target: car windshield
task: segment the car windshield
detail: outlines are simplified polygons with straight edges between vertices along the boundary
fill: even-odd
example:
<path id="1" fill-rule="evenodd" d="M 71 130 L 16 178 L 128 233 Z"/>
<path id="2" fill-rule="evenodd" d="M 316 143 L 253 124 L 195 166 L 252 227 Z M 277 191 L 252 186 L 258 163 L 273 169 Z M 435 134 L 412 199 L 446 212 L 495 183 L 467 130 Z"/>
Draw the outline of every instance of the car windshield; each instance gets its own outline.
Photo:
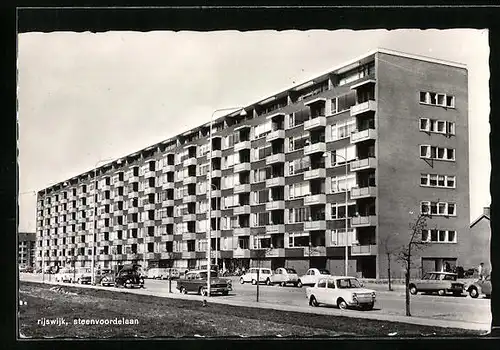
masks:
<path id="1" fill-rule="evenodd" d="M 448 280 L 455 281 L 457 280 L 457 275 L 447 274 L 445 275 L 444 275 L 442 279 L 444 280 Z"/>
<path id="2" fill-rule="evenodd" d="M 292 274 L 296 274 L 296 271 L 294 269 L 288 268 L 286 270 L 287 273 Z"/>
<path id="3" fill-rule="evenodd" d="M 337 280 L 337 287 L 340 288 L 361 288 L 361 286 L 358 280 L 356 279 L 351 278 L 347 278 L 345 279 L 341 279 Z"/>
<path id="4" fill-rule="evenodd" d="M 327 275 L 331 274 L 330 273 L 328 270 L 324 269 L 319 269 L 320 274 Z"/>
<path id="5" fill-rule="evenodd" d="M 204 279 L 207 278 L 207 272 L 200 272 L 199 274 L 200 278 Z M 215 278 L 218 277 L 217 274 L 217 272 L 213 271 L 211 271 L 210 276 L 211 278 Z"/>

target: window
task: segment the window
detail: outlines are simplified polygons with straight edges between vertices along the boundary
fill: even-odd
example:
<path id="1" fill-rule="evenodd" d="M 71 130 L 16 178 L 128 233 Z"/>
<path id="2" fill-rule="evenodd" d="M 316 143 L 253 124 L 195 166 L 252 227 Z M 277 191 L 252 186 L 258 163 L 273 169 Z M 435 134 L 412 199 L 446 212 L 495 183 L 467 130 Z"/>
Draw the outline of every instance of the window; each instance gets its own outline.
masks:
<path id="1" fill-rule="evenodd" d="M 303 182 L 290 185 L 290 189 L 289 194 L 290 199 L 300 197 L 302 197 L 310 194 L 310 185 L 308 181 Z"/>
<path id="2" fill-rule="evenodd" d="M 420 130 L 423 131 L 435 133 L 440 133 L 450 135 L 455 135 L 455 122 L 441 120 L 437 120 L 426 118 L 420 118 Z"/>
<path id="3" fill-rule="evenodd" d="M 262 124 L 255 126 L 254 135 L 254 139 L 258 139 L 265 136 L 271 132 L 272 126 L 271 120 L 268 121 Z"/>
<path id="4" fill-rule="evenodd" d="M 434 146 L 426 145 L 420 145 L 420 157 L 425 159 L 444 160 L 451 161 L 455 161 L 455 149 L 438 147 Z"/>
<path id="5" fill-rule="evenodd" d="M 355 174 L 351 174 L 346 177 L 345 175 L 342 176 L 332 177 L 331 189 L 332 193 L 344 192 L 347 188 L 348 191 L 357 186 L 356 180 L 356 176 Z"/>
<path id="6" fill-rule="evenodd" d="M 349 147 L 337 149 L 331 152 L 331 165 L 333 166 L 337 166 L 343 164 L 347 161 L 348 162 L 352 160 L 356 159 L 356 146 L 354 145 L 350 145 Z"/>
<path id="7" fill-rule="evenodd" d="M 289 210 L 289 223 L 299 223 L 303 222 L 308 221 L 308 220 L 310 216 L 310 207 L 305 207 L 301 208 L 294 208 Z"/>
<path id="8" fill-rule="evenodd" d="M 421 174 L 421 178 L 420 183 L 422 187 L 434 187 L 451 188 L 455 188 L 456 181 L 456 177 L 454 176 L 445 175 L 431 174 Z"/>
<path id="9" fill-rule="evenodd" d="M 357 119 L 353 118 L 348 119 L 348 120 L 334 124 L 331 127 L 331 137 L 332 141 L 338 140 L 350 137 L 350 136 L 356 129 L 356 120 Z"/>
<path id="10" fill-rule="evenodd" d="M 436 202 L 422 201 L 421 204 L 421 214 L 429 215 L 446 216 L 456 216 L 456 207 L 455 203 L 443 202 Z"/>
<path id="11" fill-rule="evenodd" d="M 434 229 L 423 229 L 422 232 L 422 242 L 437 243 L 456 243 L 457 234 L 455 230 Z"/>
<path id="12" fill-rule="evenodd" d="M 421 90 L 420 95 L 420 100 L 419 98 L 420 103 L 425 104 L 437 106 L 441 106 L 449 108 L 454 108 L 455 106 L 455 100 L 454 96 L 449 95 L 441 93 L 429 92 L 422 92 Z"/>
<path id="13" fill-rule="evenodd" d="M 288 139 L 289 144 L 289 148 L 288 151 L 291 152 L 303 149 L 304 148 L 306 144 L 306 140 L 308 140 L 309 136 L 307 133 L 302 134 L 304 135 L 293 137 L 295 138 L 291 137 Z"/>
<path id="14" fill-rule="evenodd" d="M 341 219 L 345 218 L 346 208 L 346 204 L 344 203 L 332 203 L 331 206 L 331 219 Z M 348 203 L 348 217 L 354 217 L 356 214 L 356 204 L 354 203 Z"/>

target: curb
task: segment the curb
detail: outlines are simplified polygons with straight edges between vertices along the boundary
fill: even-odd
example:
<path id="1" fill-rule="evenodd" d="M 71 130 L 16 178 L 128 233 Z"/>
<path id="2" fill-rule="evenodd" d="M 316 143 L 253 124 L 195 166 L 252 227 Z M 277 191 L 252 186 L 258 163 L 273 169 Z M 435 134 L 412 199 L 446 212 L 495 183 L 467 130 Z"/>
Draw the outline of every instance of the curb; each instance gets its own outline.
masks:
<path id="1" fill-rule="evenodd" d="M 244 307 L 268 309 L 283 311 L 289 311 L 321 315 L 337 316 L 341 316 L 362 319 L 367 319 L 392 322 L 438 327 L 443 328 L 454 328 L 481 331 L 490 331 L 491 324 L 446 320 L 440 320 L 415 316 L 387 315 L 373 312 L 368 313 L 352 310 L 341 310 L 329 308 L 316 308 L 267 303 L 251 301 L 237 301 L 225 299 L 217 299 L 213 297 L 208 298 L 196 295 L 187 295 L 176 293 L 165 293 L 151 292 L 146 289 L 135 289 L 129 290 L 98 286 L 73 284 L 69 285 L 55 282 L 47 282 L 31 281 L 27 280 L 26 282 L 82 288 L 88 288 L 135 294 L 163 297 L 172 299 L 193 300 L 201 301 L 206 300 L 210 303 Z"/>

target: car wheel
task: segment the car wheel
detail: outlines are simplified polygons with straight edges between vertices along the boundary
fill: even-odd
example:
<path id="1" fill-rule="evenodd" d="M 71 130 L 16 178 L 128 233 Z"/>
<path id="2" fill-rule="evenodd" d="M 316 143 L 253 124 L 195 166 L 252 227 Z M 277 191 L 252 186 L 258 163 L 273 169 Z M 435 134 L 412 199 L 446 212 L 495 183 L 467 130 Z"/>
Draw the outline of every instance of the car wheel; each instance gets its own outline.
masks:
<path id="1" fill-rule="evenodd" d="M 281 282 L 280 285 L 281 287 L 285 287 L 286 286 L 286 282 Z"/>
<path id="2" fill-rule="evenodd" d="M 301 281 L 299 280 L 297 284 L 295 285 L 299 288 L 302 288 L 303 285 Z"/>
<path id="3" fill-rule="evenodd" d="M 471 298 L 478 298 L 479 294 L 478 290 L 476 289 L 478 288 L 472 287 L 469 290 L 469 294 Z"/>
<path id="4" fill-rule="evenodd" d="M 108 282 L 106 278 L 102 279 L 100 282 L 101 286 L 105 286 L 107 283 Z"/>
<path id="5" fill-rule="evenodd" d="M 185 287 L 181 287 L 180 289 L 180 293 L 183 294 L 187 294 L 187 291 Z"/>
<path id="6" fill-rule="evenodd" d="M 243 278 L 240 278 L 240 284 L 244 284 L 245 282 Z"/>
<path id="7" fill-rule="evenodd" d="M 80 278 L 78 278 L 77 281 L 78 284 L 82 284 L 82 282 Z"/>
<path id="8" fill-rule="evenodd" d="M 412 295 L 416 295 L 418 292 L 417 288 L 415 287 L 417 286 L 411 285 L 410 288 L 410 290 L 409 290 Z"/>
<path id="9" fill-rule="evenodd" d="M 445 290 L 441 289 L 442 290 L 438 290 L 438 295 L 440 296 L 444 296 L 446 294 Z"/>
<path id="10" fill-rule="evenodd" d="M 271 282 L 269 278 L 266 280 L 266 285 L 269 285 L 267 286 L 271 285 Z"/>
<path id="11" fill-rule="evenodd" d="M 314 307 L 320 306 L 319 305 L 319 304 L 314 296 L 311 296 L 310 299 L 309 305 L 313 306 Z"/>
<path id="12" fill-rule="evenodd" d="M 457 297 L 458 297 L 462 295 L 462 293 L 457 291 L 458 292 L 453 292 L 453 295 Z"/>
<path id="13" fill-rule="evenodd" d="M 258 282 L 254 279 L 252 279 L 251 283 L 253 284 L 251 285 L 256 285 L 257 283 Z"/>
<path id="14" fill-rule="evenodd" d="M 344 299 L 340 298 L 337 302 L 337 305 L 339 309 L 343 310 L 347 309 L 347 305 L 348 306 Z"/>
<path id="15" fill-rule="evenodd" d="M 205 287 L 200 287 L 199 292 L 202 296 L 206 296 L 208 295 L 207 288 Z"/>
<path id="16" fill-rule="evenodd" d="M 363 305 L 363 310 L 368 310 L 368 311 L 373 309 L 374 305 L 374 303 L 369 303 L 371 304 L 367 304 Z"/>
<path id="17" fill-rule="evenodd" d="M 228 291 L 223 291 L 222 294 L 223 296 L 227 296 L 228 295 Z"/>

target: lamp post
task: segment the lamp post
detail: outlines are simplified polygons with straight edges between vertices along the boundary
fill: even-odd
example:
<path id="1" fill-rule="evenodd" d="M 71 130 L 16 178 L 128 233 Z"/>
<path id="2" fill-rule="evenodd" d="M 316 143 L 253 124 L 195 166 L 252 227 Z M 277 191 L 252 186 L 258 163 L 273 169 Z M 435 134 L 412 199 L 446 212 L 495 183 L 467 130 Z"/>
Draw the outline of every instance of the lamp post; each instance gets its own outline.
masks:
<path id="1" fill-rule="evenodd" d="M 335 157 L 339 157 L 344 160 L 345 164 L 345 276 L 349 275 L 348 274 L 348 190 L 347 185 L 348 167 L 348 163 L 346 157 L 336 154 L 335 153 Z M 331 155 L 331 152 L 326 152 L 322 154 L 325 158 Z"/>
<path id="2" fill-rule="evenodd" d="M 246 115 L 246 111 L 241 107 L 231 107 L 229 108 L 225 108 L 217 109 L 212 113 L 210 122 L 209 127 L 209 142 L 210 146 L 209 173 L 208 171 L 209 179 L 209 185 L 208 200 L 209 204 L 208 209 L 208 217 L 207 240 L 207 296 L 210 297 L 211 277 L 211 213 L 212 185 L 212 173 L 213 143 L 212 132 L 214 115 L 218 112 L 226 111 L 235 110 L 241 109 L 240 115 L 242 116 Z"/>
<path id="3" fill-rule="evenodd" d="M 96 239 L 97 209 L 97 183 L 96 179 L 97 175 L 97 167 L 102 163 L 110 162 L 114 160 L 113 158 L 108 158 L 110 159 L 106 159 L 100 160 L 94 164 L 94 191 L 93 195 L 94 199 L 93 204 L 93 221 L 92 236 L 91 267 L 91 284 L 94 285 L 95 283 L 95 243 Z M 120 164 L 120 161 L 117 162 Z"/>

